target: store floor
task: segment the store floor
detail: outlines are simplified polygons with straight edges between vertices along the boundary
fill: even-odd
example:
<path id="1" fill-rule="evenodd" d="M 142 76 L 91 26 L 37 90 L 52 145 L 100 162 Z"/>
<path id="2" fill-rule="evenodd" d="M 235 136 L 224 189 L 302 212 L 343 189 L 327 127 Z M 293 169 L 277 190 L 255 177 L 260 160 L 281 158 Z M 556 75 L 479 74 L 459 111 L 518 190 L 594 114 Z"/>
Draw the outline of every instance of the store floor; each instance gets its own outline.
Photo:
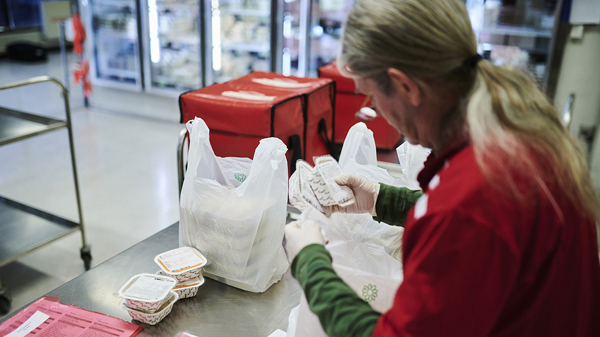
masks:
<path id="1" fill-rule="evenodd" d="M 178 221 L 178 188 L 176 166 L 176 149 L 180 129 L 177 97 L 162 97 L 126 91 L 94 87 L 90 108 L 84 108 L 81 86 L 71 83 L 70 101 L 85 230 L 93 257 L 92 266 L 97 265 L 173 223 Z M 0 147 L 0 195 L 71 220 L 77 221 L 77 213 L 69 152 L 67 130 L 61 130 Z M 84 265 L 78 254 L 82 243 L 80 231 L 51 243 L 0 269 L 0 281 L 12 296 L 12 311 L 16 310 L 84 272 Z M 32 86 L 0 92 L 0 106 L 51 116 L 64 117 L 64 107 L 60 93 L 51 83 Z M 36 76 L 47 75 L 64 80 L 59 54 L 53 53 L 46 63 L 28 64 L 0 58 L 0 85 Z M 379 153 L 379 160 L 397 162 L 395 151 Z"/>

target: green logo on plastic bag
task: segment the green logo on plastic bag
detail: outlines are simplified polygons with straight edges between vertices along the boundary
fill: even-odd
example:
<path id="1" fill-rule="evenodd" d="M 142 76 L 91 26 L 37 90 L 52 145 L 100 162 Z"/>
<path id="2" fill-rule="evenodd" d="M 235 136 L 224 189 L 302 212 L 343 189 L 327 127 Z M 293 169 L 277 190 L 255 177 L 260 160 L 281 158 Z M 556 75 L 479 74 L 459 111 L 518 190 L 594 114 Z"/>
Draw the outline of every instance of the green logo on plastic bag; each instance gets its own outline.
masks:
<path id="1" fill-rule="evenodd" d="M 235 179 L 241 182 L 244 182 L 246 179 L 247 178 L 245 174 L 239 173 L 235 173 L 234 176 Z"/>
<path id="2" fill-rule="evenodd" d="M 365 301 L 370 302 L 374 301 L 377 298 L 378 294 L 377 286 L 370 284 L 363 286 L 362 293 L 362 295 Z"/>

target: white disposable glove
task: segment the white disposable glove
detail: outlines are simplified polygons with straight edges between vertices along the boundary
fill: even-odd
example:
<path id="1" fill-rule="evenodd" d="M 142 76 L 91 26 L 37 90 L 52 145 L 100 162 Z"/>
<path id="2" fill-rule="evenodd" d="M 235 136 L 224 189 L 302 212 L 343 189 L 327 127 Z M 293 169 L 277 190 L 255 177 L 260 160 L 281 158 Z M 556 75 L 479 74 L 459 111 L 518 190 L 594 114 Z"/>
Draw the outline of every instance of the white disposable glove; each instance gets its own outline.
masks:
<path id="1" fill-rule="evenodd" d="M 320 225 L 311 220 L 304 220 L 302 221 L 294 221 L 285 226 L 284 231 L 286 242 L 285 247 L 289 262 L 292 263 L 297 254 L 305 247 L 312 244 L 318 244 L 325 245 L 326 242 L 322 234 Z"/>
<path id="2" fill-rule="evenodd" d="M 335 212 L 346 213 L 368 213 L 374 216 L 376 215 L 375 207 L 381 185 L 372 182 L 360 176 L 352 174 L 342 174 L 334 178 L 336 183 L 341 186 L 347 186 L 353 191 L 355 199 L 355 203 L 344 207 L 336 205 L 325 207 L 325 214 L 328 216 Z"/>

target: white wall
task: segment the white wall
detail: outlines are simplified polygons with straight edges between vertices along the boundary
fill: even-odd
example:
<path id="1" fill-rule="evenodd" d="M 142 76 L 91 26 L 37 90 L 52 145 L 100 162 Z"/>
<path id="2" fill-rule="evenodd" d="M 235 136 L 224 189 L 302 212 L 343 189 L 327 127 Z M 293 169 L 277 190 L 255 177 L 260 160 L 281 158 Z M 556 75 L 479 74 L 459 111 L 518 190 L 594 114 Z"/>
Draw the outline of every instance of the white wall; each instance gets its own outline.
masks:
<path id="1" fill-rule="evenodd" d="M 569 39 L 565 47 L 562 63 L 558 79 L 555 97 L 555 105 L 561 114 L 564 109 L 569 93 L 575 93 L 575 99 L 573 107 L 573 114 L 570 131 L 573 136 L 578 137 L 581 126 L 596 125 L 600 122 L 600 26 L 584 26 L 584 33 L 582 39 Z M 592 147 L 591 168 L 591 175 L 596 191 L 600 193 L 600 130 L 597 130 L 597 136 Z"/>

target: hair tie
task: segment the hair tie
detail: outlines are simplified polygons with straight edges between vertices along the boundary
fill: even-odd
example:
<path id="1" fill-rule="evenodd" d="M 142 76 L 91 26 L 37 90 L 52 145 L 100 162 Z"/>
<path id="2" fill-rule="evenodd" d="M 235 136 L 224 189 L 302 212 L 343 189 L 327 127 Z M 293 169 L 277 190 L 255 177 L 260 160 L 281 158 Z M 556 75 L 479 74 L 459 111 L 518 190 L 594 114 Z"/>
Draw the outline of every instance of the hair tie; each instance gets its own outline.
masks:
<path id="1" fill-rule="evenodd" d="M 481 55 L 477 54 L 476 54 L 467 58 L 463 63 L 464 66 L 469 68 L 474 67 L 478 64 L 478 62 L 482 60 L 483 59 Z"/>

